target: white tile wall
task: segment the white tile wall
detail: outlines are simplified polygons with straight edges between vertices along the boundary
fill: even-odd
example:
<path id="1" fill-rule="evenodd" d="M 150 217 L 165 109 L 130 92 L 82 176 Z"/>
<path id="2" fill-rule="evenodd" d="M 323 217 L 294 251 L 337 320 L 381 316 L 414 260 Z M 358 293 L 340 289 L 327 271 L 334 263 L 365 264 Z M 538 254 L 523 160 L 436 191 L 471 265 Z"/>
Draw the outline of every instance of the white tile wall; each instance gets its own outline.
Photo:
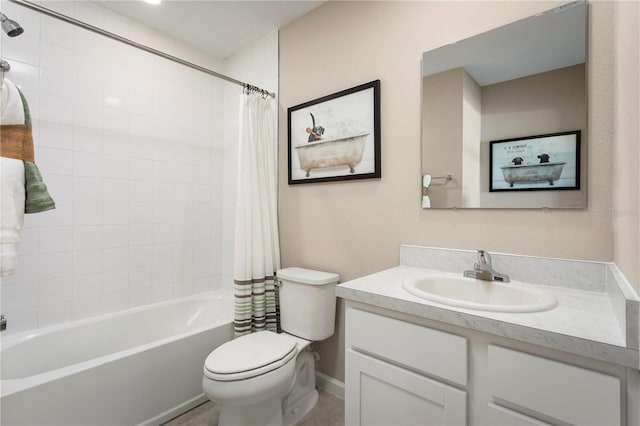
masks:
<path id="1" fill-rule="evenodd" d="M 2 57 L 11 63 L 12 71 L 5 76 L 15 82 L 27 97 L 33 117 L 36 159 L 58 209 L 26 217 L 20 248 L 18 274 L 1 280 L 1 312 L 7 314 L 9 334 L 219 288 L 222 272 L 222 182 L 224 159 L 222 81 L 2 0 L 2 11 L 22 24 L 26 32 L 18 38 L 2 38 Z M 191 49 L 144 26 L 88 2 L 47 2 L 45 6 L 210 68 L 221 70 L 222 62 Z"/>

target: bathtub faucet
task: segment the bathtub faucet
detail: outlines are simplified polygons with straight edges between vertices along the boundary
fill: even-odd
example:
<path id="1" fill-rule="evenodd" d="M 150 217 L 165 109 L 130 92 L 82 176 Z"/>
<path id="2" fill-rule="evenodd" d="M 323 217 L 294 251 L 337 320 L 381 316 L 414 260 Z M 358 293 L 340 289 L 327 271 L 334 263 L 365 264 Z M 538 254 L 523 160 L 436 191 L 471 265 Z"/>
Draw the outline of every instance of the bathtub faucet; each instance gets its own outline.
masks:
<path id="1" fill-rule="evenodd" d="M 478 261 L 474 265 L 474 269 L 470 270 L 464 271 L 463 275 L 465 277 L 489 281 L 498 281 L 506 283 L 510 282 L 510 279 L 508 275 L 497 272 L 493 268 L 490 255 L 486 250 L 478 250 Z"/>
<path id="2" fill-rule="evenodd" d="M 0 317 L 0 331 L 2 331 L 6 329 L 7 327 L 7 322 L 6 318 L 4 314 L 1 314 Z"/>

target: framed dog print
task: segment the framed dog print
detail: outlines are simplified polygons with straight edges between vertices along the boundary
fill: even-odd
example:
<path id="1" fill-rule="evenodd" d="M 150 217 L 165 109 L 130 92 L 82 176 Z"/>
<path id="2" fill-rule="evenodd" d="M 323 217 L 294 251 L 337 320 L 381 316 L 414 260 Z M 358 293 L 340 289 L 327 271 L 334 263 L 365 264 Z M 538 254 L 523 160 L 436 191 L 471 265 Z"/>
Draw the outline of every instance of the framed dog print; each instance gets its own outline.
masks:
<path id="1" fill-rule="evenodd" d="M 288 184 L 294 184 L 373 178 L 381 178 L 380 131 L 380 81 L 376 80 L 314 100 L 288 108 Z"/>
<path id="2" fill-rule="evenodd" d="M 490 168 L 489 172 L 490 180 L 489 184 L 490 192 L 507 191 L 575 190 L 580 190 L 580 130 L 567 132 L 539 135 L 492 141 L 490 143 Z"/>

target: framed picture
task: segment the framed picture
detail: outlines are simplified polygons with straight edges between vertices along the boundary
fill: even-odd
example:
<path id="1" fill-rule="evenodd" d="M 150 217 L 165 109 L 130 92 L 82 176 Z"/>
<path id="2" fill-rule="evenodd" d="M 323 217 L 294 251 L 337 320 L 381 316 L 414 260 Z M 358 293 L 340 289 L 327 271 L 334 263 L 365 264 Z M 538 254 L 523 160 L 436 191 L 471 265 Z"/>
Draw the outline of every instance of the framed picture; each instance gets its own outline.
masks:
<path id="1" fill-rule="evenodd" d="M 490 192 L 507 191 L 573 190 L 580 190 L 580 131 L 565 132 L 500 140 L 490 142 L 489 183 Z"/>
<path id="2" fill-rule="evenodd" d="M 380 107 L 380 81 L 376 80 L 311 101 L 288 108 L 288 184 L 294 184 L 358 179 L 381 178 Z"/>

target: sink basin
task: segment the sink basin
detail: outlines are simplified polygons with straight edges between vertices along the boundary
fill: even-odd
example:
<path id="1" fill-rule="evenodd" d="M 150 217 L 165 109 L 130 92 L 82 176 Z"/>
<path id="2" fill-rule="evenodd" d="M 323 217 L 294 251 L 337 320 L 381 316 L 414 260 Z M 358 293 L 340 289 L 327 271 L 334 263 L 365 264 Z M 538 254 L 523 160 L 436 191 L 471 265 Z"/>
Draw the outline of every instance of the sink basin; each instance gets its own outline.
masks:
<path id="1" fill-rule="evenodd" d="M 480 280 L 458 276 L 437 274 L 430 276 L 406 279 L 401 286 L 411 294 L 424 299 L 443 304 L 470 309 L 501 312 L 536 312 L 551 309 L 557 305 L 557 299 L 551 294 L 537 287 L 522 282 L 514 281 L 507 283 Z"/>

